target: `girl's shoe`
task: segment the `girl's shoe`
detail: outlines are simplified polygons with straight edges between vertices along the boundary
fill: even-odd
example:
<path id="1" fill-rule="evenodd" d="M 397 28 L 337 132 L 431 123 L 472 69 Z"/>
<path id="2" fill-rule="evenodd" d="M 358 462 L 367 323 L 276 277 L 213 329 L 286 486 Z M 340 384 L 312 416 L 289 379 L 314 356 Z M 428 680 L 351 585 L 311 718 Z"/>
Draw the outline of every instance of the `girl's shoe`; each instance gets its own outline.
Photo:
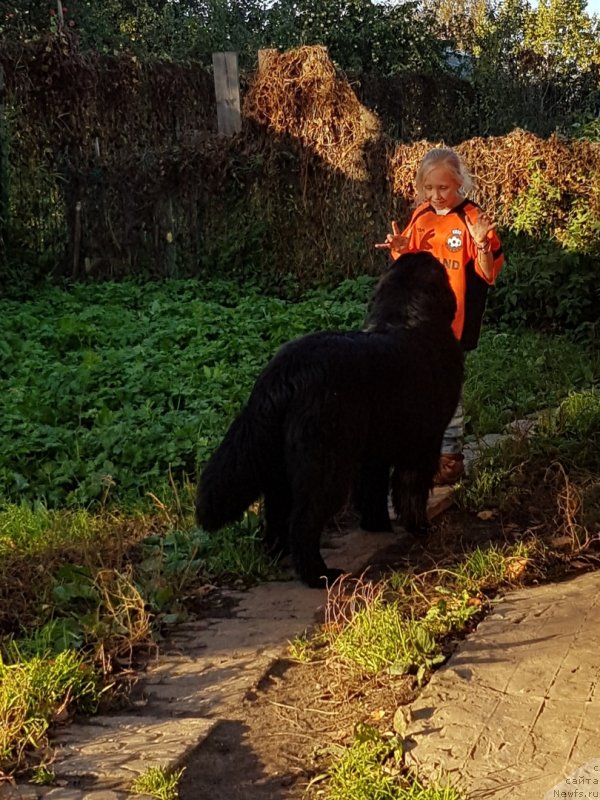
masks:
<path id="1" fill-rule="evenodd" d="M 443 485 L 452 485 L 459 481 L 461 477 L 465 474 L 464 457 L 462 453 L 443 453 L 440 457 L 438 471 L 434 477 L 434 485 L 440 486 Z"/>

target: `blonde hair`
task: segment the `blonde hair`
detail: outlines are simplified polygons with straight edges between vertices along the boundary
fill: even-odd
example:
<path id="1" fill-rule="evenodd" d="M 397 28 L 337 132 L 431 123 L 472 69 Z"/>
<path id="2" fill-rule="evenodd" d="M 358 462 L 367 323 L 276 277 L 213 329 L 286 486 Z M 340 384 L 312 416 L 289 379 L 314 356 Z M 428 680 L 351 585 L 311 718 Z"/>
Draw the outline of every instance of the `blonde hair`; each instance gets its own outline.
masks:
<path id="1" fill-rule="evenodd" d="M 417 171 L 415 180 L 416 190 L 416 198 L 417 202 L 425 201 L 424 184 L 426 177 L 433 168 L 446 165 L 451 172 L 453 172 L 460 185 L 459 192 L 466 197 L 473 189 L 474 185 L 473 180 L 460 156 L 453 150 L 449 148 L 439 147 L 428 151 L 422 160 Z"/>

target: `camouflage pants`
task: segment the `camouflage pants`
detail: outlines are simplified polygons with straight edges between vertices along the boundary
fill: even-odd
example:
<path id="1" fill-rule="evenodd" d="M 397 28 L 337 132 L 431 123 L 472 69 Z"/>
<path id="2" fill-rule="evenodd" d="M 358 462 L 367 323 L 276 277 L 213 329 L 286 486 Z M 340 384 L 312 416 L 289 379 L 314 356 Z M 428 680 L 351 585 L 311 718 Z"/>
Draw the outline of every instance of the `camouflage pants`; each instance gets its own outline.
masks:
<path id="1" fill-rule="evenodd" d="M 447 454 L 451 454 L 462 453 L 464 440 L 464 417 L 462 392 L 458 405 L 446 430 L 443 437 L 441 452 Z"/>

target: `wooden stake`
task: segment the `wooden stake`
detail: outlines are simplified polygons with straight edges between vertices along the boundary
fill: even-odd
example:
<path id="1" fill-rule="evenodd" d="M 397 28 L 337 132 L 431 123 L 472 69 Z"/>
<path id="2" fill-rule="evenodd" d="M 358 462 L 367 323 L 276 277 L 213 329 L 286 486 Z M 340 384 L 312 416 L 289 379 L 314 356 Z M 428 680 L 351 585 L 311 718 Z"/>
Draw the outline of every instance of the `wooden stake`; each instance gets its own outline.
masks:
<path id="1" fill-rule="evenodd" d="M 215 90 L 217 105 L 218 133 L 229 136 L 241 131 L 242 123 L 241 116 L 238 65 L 237 52 L 224 52 L 222 53 L 213 53 L 213 63 Z"/>

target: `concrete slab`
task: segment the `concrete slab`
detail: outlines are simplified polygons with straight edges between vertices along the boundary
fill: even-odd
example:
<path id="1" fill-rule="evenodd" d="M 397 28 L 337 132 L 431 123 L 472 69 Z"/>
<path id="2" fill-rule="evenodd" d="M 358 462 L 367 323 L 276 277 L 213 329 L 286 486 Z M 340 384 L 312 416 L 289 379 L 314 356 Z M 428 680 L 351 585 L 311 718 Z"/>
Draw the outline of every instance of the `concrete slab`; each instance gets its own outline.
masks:
<path id="1" fill-rule="evenodd" d="M 53 742 L 57 748 L 55 761 L 52 766 L 57 779 L 73 782 L 75 787 L 84 786 L 92 781 L 97 788 L 127 788 L 136 777 L 146 771 L 149 766 L 163 766 L 168 764 L 174 767 L 205 738 L 216 723 L 212 720 L 193 718 L 174 720 L 162 717 L 154 718 L 117 715 L 93 718 L 84 724 L 73 724 L 63 730 Z"/>
<path id="2" fill-rule="evenodd" d="M 589 573 L 568 582 L 524 589 L 508 594 L 438 672 L 411 707 L 412 720 L 408 728 L 408 761 L 416 766 L 422 776 L 433 780 L 447 774 L 470 800 L 481 798 L 524 800 L 540 799 L 563 779 L 600 754 L 600 688 L 600 661 L 597 638 L 600 627 L 600 573 Z M 587 795 L 555 795 L 586 798 Z"/>

